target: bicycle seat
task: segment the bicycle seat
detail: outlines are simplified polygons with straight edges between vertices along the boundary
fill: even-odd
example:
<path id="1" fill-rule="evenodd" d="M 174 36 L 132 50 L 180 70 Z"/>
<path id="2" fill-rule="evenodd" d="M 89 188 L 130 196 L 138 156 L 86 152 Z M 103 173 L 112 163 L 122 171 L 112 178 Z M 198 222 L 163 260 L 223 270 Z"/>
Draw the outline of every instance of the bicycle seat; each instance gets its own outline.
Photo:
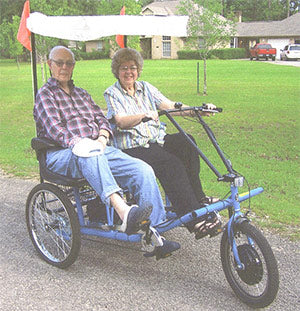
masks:
<path id="1" fill-rule="evenodd" d="M 88 183 L 84 178 L 73 178 L 69 177 L 53 172 L 47 168 L 46 163 L 46 156 L 47 150 L 52 149 L 62 149 L 62 147 L 52 140 L 45 138 L 34 137 L 31 141 L 31 147 L 35 150 L 39 164 L 40 175 L 42 179 L 43 179 L 56 184 L 75 187 L 80 187 Z"/>

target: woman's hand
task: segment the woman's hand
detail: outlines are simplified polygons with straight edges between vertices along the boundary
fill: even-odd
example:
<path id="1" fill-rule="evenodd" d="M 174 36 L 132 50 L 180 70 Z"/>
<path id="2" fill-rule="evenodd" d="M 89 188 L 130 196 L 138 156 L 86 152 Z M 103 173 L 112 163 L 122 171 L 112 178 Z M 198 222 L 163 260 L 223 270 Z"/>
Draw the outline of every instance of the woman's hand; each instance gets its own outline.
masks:
<path id="1" fill-rule="evenodd" d="M 159 118 L 158 113 L 157 111 L 150 111 L 146 113 L 145 112 L 145 117 L 149 118 L 155 121 L 156 122 L 158 122 Z"/>

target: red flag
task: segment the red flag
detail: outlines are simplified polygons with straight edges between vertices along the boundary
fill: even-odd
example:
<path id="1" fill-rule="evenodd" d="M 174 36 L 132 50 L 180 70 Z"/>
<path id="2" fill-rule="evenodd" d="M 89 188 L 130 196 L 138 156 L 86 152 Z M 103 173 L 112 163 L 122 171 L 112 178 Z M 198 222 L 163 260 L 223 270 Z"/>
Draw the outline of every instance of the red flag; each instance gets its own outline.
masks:
<path id="1" fill-rule="evenodd" d="M 26 19 L 29 17 L 30 13 L 30 5 L 29 0 L 27 0 L 24 5 L 18 32 L 17 36 L 17 40 L 26 48 L 30 51 L 32 51 L 30 37 L 31 33 L 28 29 L 26 25 Z"/>
<path id="2" fill-rule="evenodd" d="M 117 44 L 121 47 L 119 48 L 123 48 L 125 47 L 124 40 L 124 35 L 116 35 L 116 40 Z M 120 12 L 120 15 L 125 15 L 125 6 L 123 6 Z"/>

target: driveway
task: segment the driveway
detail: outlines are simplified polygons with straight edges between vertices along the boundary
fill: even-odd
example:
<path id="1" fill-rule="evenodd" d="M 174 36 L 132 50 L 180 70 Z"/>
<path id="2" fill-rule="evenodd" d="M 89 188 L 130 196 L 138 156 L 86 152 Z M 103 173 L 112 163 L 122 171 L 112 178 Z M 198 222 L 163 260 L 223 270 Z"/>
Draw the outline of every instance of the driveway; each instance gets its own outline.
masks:
<path id="1" fill-rule="evenodd" d="M 264 61 L 265 63 L 269 63 L 278 65 L 282 65 L 291 66 L 300 67 L 300 61 L 286 61 L 277 60 L 273 61 Z"/>
<path id="2" fill-rule="evenodd" d="M 80 255 L 76 262 L 66 270 L 61 270 L 47 264 L 38 257 L 27 234 L 24 211 L 26 198 L 29 192 L 37 182 L 4 176 L 0 173 L 0 309 L 8 311 L 23 310 L 38 311 L 55 310 L 74 311 L 81 310 L 156 311 L 206 311 L 213 310 L 237 311 L 251 310 L 236 298 L 228 284 L 223 273 L 219 254 L 220 236 L 211 239 L 207 238 L 197 241 L 183 228 L 177 228 L 166 235 L 167 238 L 175 240 L 181 243 L 182 248 L 170 257 L 160 261 L 143 257 L 139 244 L 129 244 L 96 238 L 88 239 L 83 237 Z M 280 288 L 276 301 L 264 310 L 275 310 L 289 311 L 300 310 L 300 242 L 292 242 L 275 234 L 265 232 L 278 261 L 280 276 Z"/>

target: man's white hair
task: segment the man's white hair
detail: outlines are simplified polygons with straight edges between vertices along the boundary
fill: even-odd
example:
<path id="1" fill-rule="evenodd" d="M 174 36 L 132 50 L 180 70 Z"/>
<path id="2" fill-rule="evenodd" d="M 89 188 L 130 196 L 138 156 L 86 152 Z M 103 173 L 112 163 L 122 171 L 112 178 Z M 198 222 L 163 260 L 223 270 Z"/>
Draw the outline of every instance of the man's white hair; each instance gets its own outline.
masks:
<path id="1" fill-rule="evenodd" d="M 49 58 L 50 60 L 53 59 L 53 58 L 57 51 L 63 49 L 67 51 L 71 54 L 73 60 L 75 63 L 75 57 L 73 52 L 68 48 L 64 46 L 56 46 L 52 48 L 49 54 Z"/>

